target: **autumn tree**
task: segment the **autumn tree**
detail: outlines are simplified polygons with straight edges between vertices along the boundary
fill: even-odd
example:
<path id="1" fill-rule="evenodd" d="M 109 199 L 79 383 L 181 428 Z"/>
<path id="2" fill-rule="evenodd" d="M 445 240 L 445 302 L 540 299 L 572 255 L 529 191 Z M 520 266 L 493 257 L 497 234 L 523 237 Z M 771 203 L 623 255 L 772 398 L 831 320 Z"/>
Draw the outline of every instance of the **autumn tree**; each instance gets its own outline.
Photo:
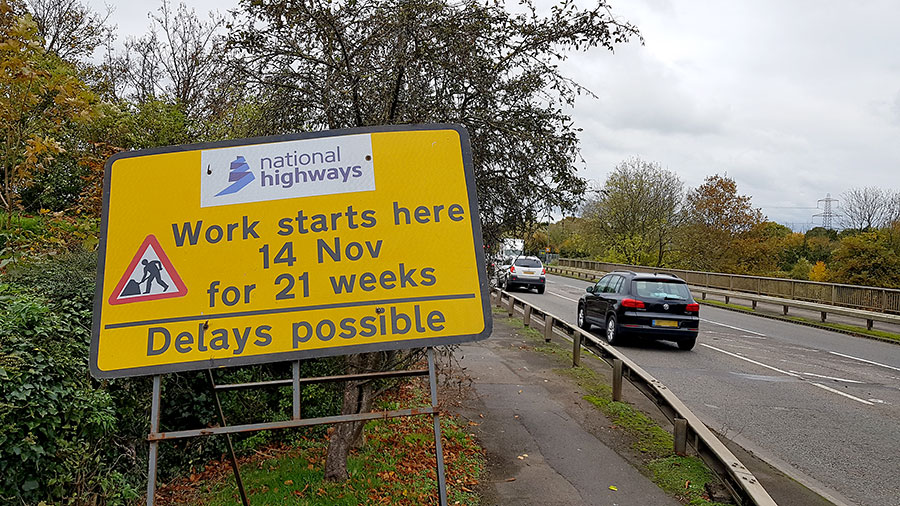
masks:
<path id="1" fill-rule="evenodd" d="M 61 138 L 83 121 L 91 119 L 96 98 L 78 77 L 72 66 L 43 49 L 36 24 L 22 4 L 4 0 L 0 2 L 0 133 L 5 141 L 0 157 L 0 202 L 7 214 L 7 224 L 12 211 L 18 207 L 22 190 L 32 183 L 34 174 L 45 171 L 53 158 L 65 151 Z"/>
<path id="2" fill-rule="evenodd" d="M 733 248 L 736 255 L 736 261 L 731 271 L 735 273 L 771 276 L 777 273 L 779 269 L 779 258 L 788 250 L 796 245 L 798 239 L 803 239 L 801 234 L 793 234 L 789 227 L 770 221 L 762 221 L 744 233 L 738 235 L 733 244 Z"/>
<path id="3" fill-rule="evenodd" d="M 74 61 L 90 57 L 98 47 L 100 47 L 113 37 L 113 30 L 108 21 L 111 11 L 110 7 L 103 13 L 96 12 L 79 0 L 28 0 L 28 7 L 33 16 L 38 36 L 47 52 L 54 54 L 63 60 Z"/>
<path id="4" fill-rule="evenodd" d="M 844 237 L 834 252 L 831 267 L 831 280 L 839 283 L 891 287 L 900 287 L 900 253 L 891 242 L 888 232 L 884 231 L 871 231 Z"/>
<path id="5" fill-rule="evenodd" d="M 700 270 L 729 272 L 737 266 L 740 253 L 736 247 L 739 240 L 764 221 L 764 217 L 759 209 L 752 206 L 751 197 L 738 194 L 737 185 L 734 179 L 716 174 L 708 177 L 702 185 L 686 194 L 685 225 L 677 236 L 683 265 Z"/>
<path id="6" fill-rule="evenodd" d="M 564 112 L 584 89 L 561 73 L 557 64 L 570 52 L 600 46 L 608 49 L 637 35 L 636 28 L 613 17 L 604 1 L 589 9 L 578 8 L 572 0 L 554 4 L 546 15 L 539 14 L 530 0 L 520 1 L 518 13 L 510 13 L 502 2 L 471 0 L 379 0 L 329 1 L 243 0 L 229 25 L 229 45 L 237 65 L 232 78 L 246 83 L 259 96 L 265 98 L 259 133 L 271 134 L 387 124 L 434 123 L 459 123 L 466 127 L 470 136 L 482 226 L 488 244 L 497 244 L 505 231 L 513 231 L 527 223 L 539 223 L 549 210 L 574 211 L 585 189 L 585 181 L 577 176 L 578 140 L 571 118 Z M 332 439 L 326 473 L 330 479 L 345 479 L 349 441 L 359 424 L 341 424 Z M 371 398 L 363 386 L 351 384 L 345 391 L 345 413 L 367 410 Z M 351 357 L 353 368 L 371 369 L 384 363 Z"/>
<path id="7" fill-rule="evenodd" d="M 828 281 L 830 274 L 827 269 L 825 262 L 821 261 L 817 261 L 810 270 L 808 274 L 808 279 L 812 281 L 821 282 Z"/>
<path id="8" fill-rule="evenodd" d="M 589 244 L 584 232 L 585 224 L 584 219 L 574 216 L 568 216 L 548 226 L 548 239 L 551 245 L 552 250 L 564 257 L 574 257 L 576 258 L 588 256 L 590 252 Z"/>
<path id="9" fill-rule="evenodd" d="M 483 229 L 488 238 L 496 240 L 528 223 L 539 223 L 549 209 L 575 210 L 585 189 L 585 182 L 577 176 L 578 142 L 570 117 L 561 110 L 572 105 L 576 94 L 587 91 L 561 73 L 556 63 L 569 51 L 601 46 L 609 49 L 637 34 L 635 28 L 612 18 L 604 2 L 591 9 L 580 9 L 567 0 L 552 7 L 548 16 L 540 16 L 530 2 L 523 2 L 524 12 L 511 15 L 501 3 L 475 1 L 407 0 L 340 2 L 307 1 L 294 3 L 279 1 L 257 2 L 245 0 L 231 25 L 231 46 L 240 58 L 240 77 L 268 98 L 262 131 L 268 134 L 386 124 L 450 122 L 464 124 L 470 133 Z"/>
<path id="10" fill-rule="evenodd" d="M 583 216 L 596 237 L 609 248 L 612 260 L 637 265 L 663 265 L 671 244 L 672 235 L 680 221 L 680 213 L 684 193 L 683 184 L 676 174 L 662 168 L 658 163 L 645 161 L 636 156 L 619 163 L 607 178 L 603 186 L 584 208 Z"/>

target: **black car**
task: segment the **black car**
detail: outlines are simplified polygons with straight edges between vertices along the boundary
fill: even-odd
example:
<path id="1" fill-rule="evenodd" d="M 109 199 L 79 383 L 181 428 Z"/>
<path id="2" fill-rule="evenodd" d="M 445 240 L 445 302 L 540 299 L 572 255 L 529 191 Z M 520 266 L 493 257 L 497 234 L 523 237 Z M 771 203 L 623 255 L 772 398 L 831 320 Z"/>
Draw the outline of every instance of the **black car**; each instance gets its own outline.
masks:
<path id="1" fill-rule="evenodd" d="M 593 324 L 605 328 L 607 342 L 612 345 L 620 344 L 627 335 L 637 335 L 657 340 L 675 341 L 681 350 L 691 350 L 695 345 L 698 333 L 699 317 L 699 305 L 695 302 L 685 281 L 671 274 L 646 274 L 627 271 L 616 271 L 605 276 L 593 286 L 589 286 L 578 303 L 577 323 L 582 329 L 589 330 Z"/>

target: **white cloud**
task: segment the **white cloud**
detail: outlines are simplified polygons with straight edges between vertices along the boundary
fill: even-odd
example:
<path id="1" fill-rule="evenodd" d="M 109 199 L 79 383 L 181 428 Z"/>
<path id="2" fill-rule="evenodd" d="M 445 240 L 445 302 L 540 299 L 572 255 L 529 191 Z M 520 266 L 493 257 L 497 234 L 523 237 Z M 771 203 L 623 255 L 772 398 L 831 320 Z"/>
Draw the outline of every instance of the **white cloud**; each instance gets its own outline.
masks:
<path id="1" fill-rule="evenodd" d="M 597 99 L 580 96 L 572 113 L 581 134 L 586 177 L 602 181 L 616 163 L 635 153 L 677 172 L 688 185 L 697 186 L 709 174 L 726 172 L 737 180 L 741 193 L 750 194 L 772 220 L 806 222 L 816 210 L 789 208 L 811 207 L 828 192 L 837 197 L 849 187 L 875 185 L 900 190 L 900 50 L 900 32 L 896 28 L 900 7 L 896 0 L 863 0 L 851 3 L 828 0 L 747 0 L 720 2 L 693 0 L 610 0 L 615 16 L 634 23 L 642 30 L 647 45 L 633 43 L 616 48 L 615 54 L 601 49 L 573 56 L 562 65 L 566 73 L 598 95 Z M 122 39 L 143 34 L 148 27 L 147 12 L 158 7 L 159 3 L 119 2 L 113 17 Z M 236 1 L 186 0 L 198 13 L 235 8 Z M 90 0 L 100 10 L 104 0 Z"/>
<path id="2" fill-rule="evenodd" d="M 660 9 L 656 0 L 614 3 L 617 15 L 639 25 L 647 45 L 632 44 L 611 54 L 598 51 L 571 59 L 575 63 L 567 67 L 575 80 L 584 83 L 599 95 L 598 101 L 580 100 L 572 114 L 585 131 L 581 137 L 587 166 L 584 176 L 602 181 L 616 163 L 635 153 L 678 172 L 688 185 L 697 186 L 709 174 L 727 172 L 770 218 L 788 222 L 807 222 L 817 210 L 792 208 L 812 207 L 829 192 L 835 197 L 850 187 L 873 185 L 900 189 L 900 52 L 894 51 L 900 41 L 894 22 L 900 18 L 900 4 L 883 0 L 873 0 L 851 5 L 834 1 L 781 1 L 708 2 L 673 0 Z"/>

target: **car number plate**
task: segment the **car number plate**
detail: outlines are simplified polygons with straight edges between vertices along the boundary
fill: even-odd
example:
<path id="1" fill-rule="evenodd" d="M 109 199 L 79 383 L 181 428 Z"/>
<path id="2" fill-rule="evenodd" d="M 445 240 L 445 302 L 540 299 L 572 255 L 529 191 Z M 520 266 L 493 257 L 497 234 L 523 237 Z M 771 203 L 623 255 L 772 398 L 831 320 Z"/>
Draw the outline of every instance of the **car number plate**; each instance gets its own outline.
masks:
<path id="1" fill-rule="evenodd" d="M 524 274 L 529 275 L 534 275 L 535 273 L 535 271 L 524 271 Z"/>
<path id="2" fill-rule="evenodd" d="M 678 327 L 678 323 L 677 321 L 669 320 L 653 320 L 652 322 L 653 326 L 660 327 Z"/>

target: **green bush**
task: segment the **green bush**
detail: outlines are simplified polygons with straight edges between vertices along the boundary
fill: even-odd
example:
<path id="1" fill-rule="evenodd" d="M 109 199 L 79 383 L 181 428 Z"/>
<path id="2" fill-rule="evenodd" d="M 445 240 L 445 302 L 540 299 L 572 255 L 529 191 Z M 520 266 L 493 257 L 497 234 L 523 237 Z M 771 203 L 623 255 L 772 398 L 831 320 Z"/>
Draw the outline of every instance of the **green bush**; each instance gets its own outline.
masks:
<path id="1" fill-rule="evenodd" d="M 0 314 L 0 446 L 0 495 L 4 499 L 17 499 L 30 503 L 43 499 L 81 502 L 92 496 L 108 499 L 124 499 L 137 496 L 108 458 L 107 437 L 116 425 L 116 413 L 109 392 L 94 387 L 85 368 L 89 333 L 76 316 L 70 319 L 53 310 L 45 299 L 31 294 L 12 293 Z"/>
<path id="2" fill-rule="evenodd" d="M 97 381 L 89 376 L 88 364 L 96 259 L 96 254 L 63 255 L 16 268 L 0 279 L 0 492 L 0 503 L 38 504 L 41 500 L 55 504 L 124 504 L 140 496 L 146 485 L 150 396 L 150 378 L 137 378 Z M 208 426 L 219 422 L 205 371 L 166 375 L 163 379 L 161 429 L 165 431 Z M 229 425 L 287 418 L 291 411 L 291 393 L 289 387 L 228 392 L 220 395 Z M 159 478 L 164 481 L 221 457 L 225 450 L 224 437 L 182 439 L 160 444 Z M 304 417 L 333 415 L 340 411 L 341 384 L 306 386 L 302 397 Z M 217 383 L 248 382 L 290 377 L 290 364 L 281 363 L 216 371 Z M 300 430 L 259 433 L 235 437 L 238 450 L 249 451 L 261 444 L 308 433 Z M 337 358 L 303 361 L 302 375 L 330 375 L 338 373 L 340 362 Z"/>

